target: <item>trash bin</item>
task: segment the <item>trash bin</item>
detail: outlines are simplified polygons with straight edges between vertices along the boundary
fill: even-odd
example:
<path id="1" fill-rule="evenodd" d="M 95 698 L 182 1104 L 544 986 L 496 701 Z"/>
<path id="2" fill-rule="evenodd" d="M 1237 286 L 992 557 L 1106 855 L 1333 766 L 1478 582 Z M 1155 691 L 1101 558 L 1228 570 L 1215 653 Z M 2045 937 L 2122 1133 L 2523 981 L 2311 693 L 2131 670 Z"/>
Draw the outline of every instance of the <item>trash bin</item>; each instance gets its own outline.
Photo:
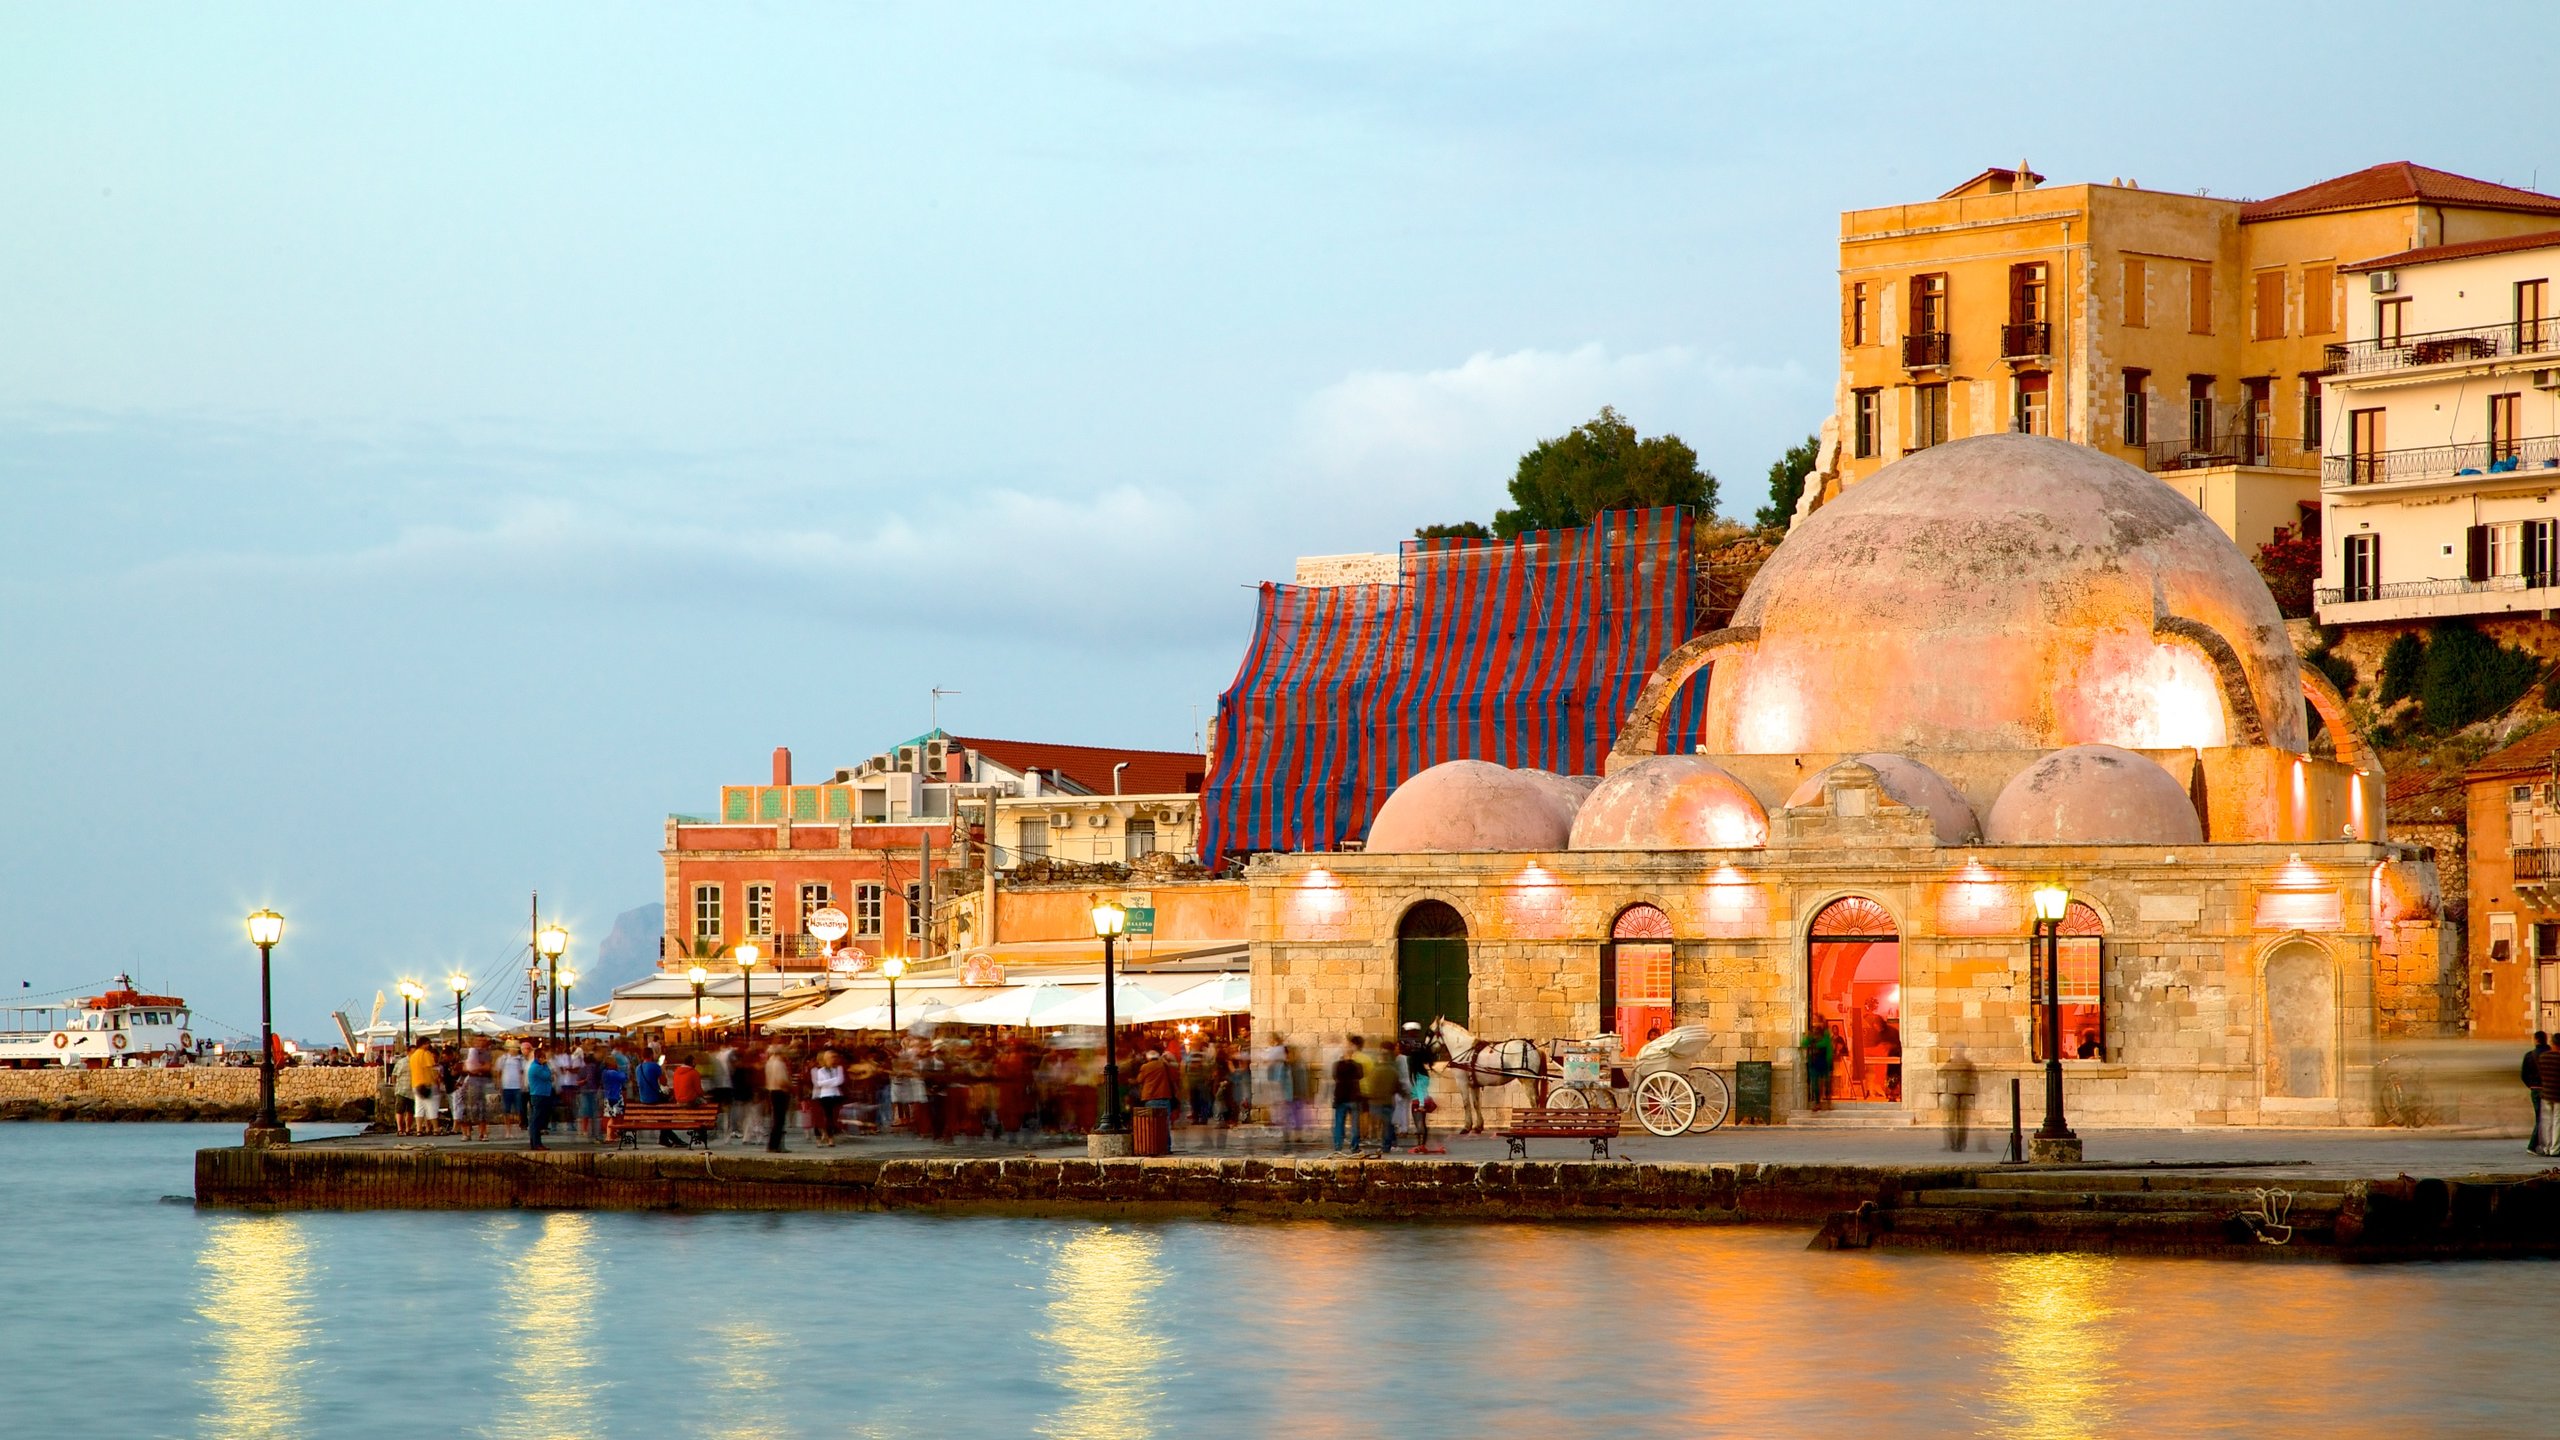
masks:
<path id="1" fill-rule="evenodd" d="M 1768 1061 L 1740 1061 L 1736 1067 L 1736 1091 L 1733 1117 L 1737 1123 L 1770 1124 L 1773 1119 L 1773 1063 Z"/>
<path id="2" fill-rule="evenodd" d="M 1132 1153 L 1138 1156 L 1163 1156 L 1170 1154 L 1170 1112 L 1152 1105 L 1141 1105 L 1132 1114 Z"/>

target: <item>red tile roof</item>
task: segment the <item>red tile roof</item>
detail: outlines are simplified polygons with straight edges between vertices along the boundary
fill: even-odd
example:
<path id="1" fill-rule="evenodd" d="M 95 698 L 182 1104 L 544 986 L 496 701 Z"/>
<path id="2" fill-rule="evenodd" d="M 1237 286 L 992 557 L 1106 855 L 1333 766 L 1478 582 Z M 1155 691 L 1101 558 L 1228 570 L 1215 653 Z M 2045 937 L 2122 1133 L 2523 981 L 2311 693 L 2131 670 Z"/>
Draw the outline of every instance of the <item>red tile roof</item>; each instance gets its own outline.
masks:
<path id="1" fill-rule="evenodd" d="M 2467 776 L 2473 779 L 2489 778 L 2502 774 L 2537 772 L 2549 769 L 2555 756 L 2560 754 L 2560 724 L 2551 724 L 2484 757 L 2468 769 Z"/>
<path id="2" fill-rule="evenodd" d="M 2387 814 L 2392 825 L 2460 823 L 2465 813 L 2464 789 L 2466 777 L 2461 771 L 2446 767 L 2410 767 L 2389 776 L 2386 792 Z"/>
<path id="3" fill-rule="evenodd" d="M 1954 198 L 1987 181 L 2000 181 L 2001 193 L 2016 187 L 2022 174 L 2031 184 L 2041 184 L 2046 177 L 2033 171 L 1994 166 L 1985 169 L 1945 192 L 1938 198 L 1942 200 Z"/>
<path id="4" fill-rule="evenodd" d="M 2340 266 L 2341 270 L 2348 273 L 2560 246 L 2560 229 L 2529 234 L 2418 248 Z"/>
<path id="5" fill-rule="evenodd" d="M 1087 792 L 1109 795 L 1113 790 L 1113 766 L 1126 761 L 1127 769 L 1121 772 L 1121 794 L 1197 793 L 1203 785 L 1206 763 L 1198 753 L 1126 749 L 952 736 L 951 741 L 1018 771 L 1036 770 L 1062 776 Z"/>
<path id="6" fill-rule="evenodd" d="M 2413 202 L 2560 215 L 2560 198 L 2400 161 L 2381 164 L 2242 206 L 2242 223 L 2285 217 Z"/>

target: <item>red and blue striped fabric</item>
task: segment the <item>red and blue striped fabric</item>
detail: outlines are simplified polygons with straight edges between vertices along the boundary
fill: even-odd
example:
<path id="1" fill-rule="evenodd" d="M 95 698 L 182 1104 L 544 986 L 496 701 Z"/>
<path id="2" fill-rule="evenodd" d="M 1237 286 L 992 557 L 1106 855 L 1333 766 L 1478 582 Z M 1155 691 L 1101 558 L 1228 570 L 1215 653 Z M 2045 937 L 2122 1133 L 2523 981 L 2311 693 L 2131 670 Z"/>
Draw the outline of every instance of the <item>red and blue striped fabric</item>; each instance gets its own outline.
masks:
<path id="1" fill-rule="evenodd" d="M 1693 519 L 1684 509 L 1606 513 L 1592 525 L 1498 541 L 1436 540 L 1405 544 L 1398 585 L 1261 586 L 1256 628 L 1236 679 L 1219 701 L 1216 754 L 1202 796 L 1204 862 L 1260 851 L 1326 850 L 1364 834 L 1378 804 L 1405 778 L 1433 764 L 1464 757 L 1580 775 L 1598 773 L 1619 722 L 1660 660 L 1692 634 Z M 1669 749 L 1685 749 L 1703 721 L 1704 686 L 1692 685 L 1678 700 L 1665 730 Z"/>

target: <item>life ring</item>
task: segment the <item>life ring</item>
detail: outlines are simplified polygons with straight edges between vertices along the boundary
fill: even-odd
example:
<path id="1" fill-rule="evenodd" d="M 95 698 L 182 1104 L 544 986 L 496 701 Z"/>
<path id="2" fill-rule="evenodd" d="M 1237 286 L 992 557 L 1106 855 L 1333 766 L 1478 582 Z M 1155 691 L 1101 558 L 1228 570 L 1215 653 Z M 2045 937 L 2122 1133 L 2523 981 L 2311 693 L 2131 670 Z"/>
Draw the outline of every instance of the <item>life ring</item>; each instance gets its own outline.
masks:
<path id="1" fill-rule="evenodd" d="M 119 1051 L 126 1049 L 129 1041 L 125 1033 L 117 1032 L 112 1035 L 111 1040 L 112 1048 Z"/>
<path id="2" fill-rule="evenodd" d="M 179 1045 L 181 1049 L 193 1049 L 193 1042 L 191 1033 L 182 1031 L 179 1037 Z"/>
<path id="3" fill-rule="evenodd" d="M 56 1031 L 51 1038 L 52 1044 L 57 1049 L 67 1048 L 70 1038 L 67 1032 Z"/>

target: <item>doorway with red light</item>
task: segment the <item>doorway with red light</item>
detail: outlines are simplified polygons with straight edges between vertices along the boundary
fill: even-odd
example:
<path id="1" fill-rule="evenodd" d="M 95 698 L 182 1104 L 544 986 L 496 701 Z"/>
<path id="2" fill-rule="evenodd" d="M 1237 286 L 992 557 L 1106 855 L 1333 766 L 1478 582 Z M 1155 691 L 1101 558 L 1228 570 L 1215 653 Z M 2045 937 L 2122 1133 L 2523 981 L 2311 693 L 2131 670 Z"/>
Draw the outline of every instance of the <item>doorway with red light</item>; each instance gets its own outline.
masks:
<path id="1" fill-rule="evenodd" d="M 1835 900 L 1816 914 L 1808 934 L 1810 1028 L 1830 1033 L 1833 1056 L 1830 1100 L 1836 1103 L 1900 1103 L 1902 1096 L 1901 974 L 1898 926 L 1882 905 L 1861 895 Z"/>

